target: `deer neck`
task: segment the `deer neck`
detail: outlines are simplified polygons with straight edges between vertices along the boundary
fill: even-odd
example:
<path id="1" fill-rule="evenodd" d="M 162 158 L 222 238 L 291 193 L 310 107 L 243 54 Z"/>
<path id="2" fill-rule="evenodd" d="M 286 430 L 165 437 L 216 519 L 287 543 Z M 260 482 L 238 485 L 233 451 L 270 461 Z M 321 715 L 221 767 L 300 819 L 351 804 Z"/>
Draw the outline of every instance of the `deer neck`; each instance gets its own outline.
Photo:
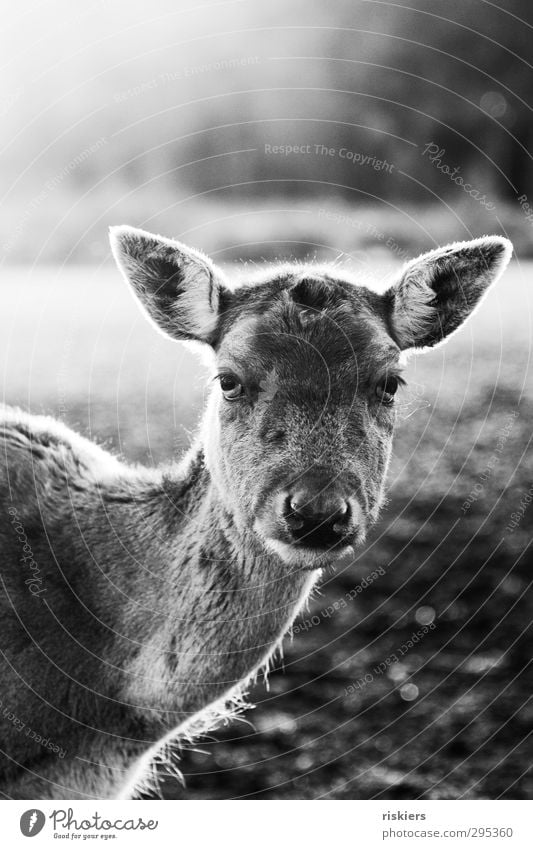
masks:
<path id="1" fill-rule="evenodd" d="M 189 456 L 186 467 L 181 466 L 164 475 L 159 495 L 158 520 L 149 519 L 161 534 L 172 527 L 173 532 L 161 550 L 153 581 L 157 582 L 157 592 L 151 594 L 154 615 L 130 620 L 129 627 L 142 647 L 125 659 L 125 700 L 138 706 L 137 710 L 144 720 L 151 718 L 167 729 L 190 720 L 207 706 L 230 699 L 268 663 L 310 593 L 319 573 L 290 567 L 277 556 L 266 552 L 254 532 L 235 520 L 205 464 L 203 450 L 200 444 Z"/>

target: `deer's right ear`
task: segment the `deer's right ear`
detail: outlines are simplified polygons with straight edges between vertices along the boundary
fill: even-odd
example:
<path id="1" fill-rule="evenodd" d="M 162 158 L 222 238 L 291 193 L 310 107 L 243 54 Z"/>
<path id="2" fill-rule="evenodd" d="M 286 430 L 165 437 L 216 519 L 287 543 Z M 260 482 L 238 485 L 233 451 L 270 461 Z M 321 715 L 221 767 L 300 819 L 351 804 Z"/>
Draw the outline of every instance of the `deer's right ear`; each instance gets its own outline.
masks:
<path id="1" fill-rule="evenodd" d="M 219 316 L 220 296 L 223 289 L 223 275 L 205 255 L 176 241 L 151 234 L 143 230 L 123 225 L 110 228 L 111 249 L 118 266 L 148 315 L 162 332 L 175 339 L 200 341 L 212 344 L 216 337 Z"/>

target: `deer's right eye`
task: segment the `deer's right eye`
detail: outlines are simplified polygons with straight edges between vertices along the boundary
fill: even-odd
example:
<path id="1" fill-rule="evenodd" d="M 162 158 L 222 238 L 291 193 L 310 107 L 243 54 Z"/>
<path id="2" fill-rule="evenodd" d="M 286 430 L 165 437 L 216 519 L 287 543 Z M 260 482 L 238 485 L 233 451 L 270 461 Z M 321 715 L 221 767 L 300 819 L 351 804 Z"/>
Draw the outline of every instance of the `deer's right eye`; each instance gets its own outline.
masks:
<path id="1" fill-rule="evenodd" d="M 244 387 L 233 375 L 221 375 L 219 378 L 220 385 L 225 399 L 231 401 L 236 400 L 244 394 Z"/>

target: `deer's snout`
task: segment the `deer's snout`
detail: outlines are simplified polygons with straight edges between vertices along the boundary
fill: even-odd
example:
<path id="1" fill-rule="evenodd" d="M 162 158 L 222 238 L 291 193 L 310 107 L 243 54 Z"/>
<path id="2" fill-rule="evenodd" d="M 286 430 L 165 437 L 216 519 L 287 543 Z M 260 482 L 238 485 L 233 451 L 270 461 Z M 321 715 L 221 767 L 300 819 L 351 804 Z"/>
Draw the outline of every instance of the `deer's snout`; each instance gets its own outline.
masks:
<path id="1" fill-rule="evenodd" d="M 284 520 L 293 542 L 307 548 L 332 549 L 353 543 L 360 521 L 360 510 L 356 500 L 343 491 L 341 487 L 314 476 L 308 476 L 286 492 L 284 502 Z"/>

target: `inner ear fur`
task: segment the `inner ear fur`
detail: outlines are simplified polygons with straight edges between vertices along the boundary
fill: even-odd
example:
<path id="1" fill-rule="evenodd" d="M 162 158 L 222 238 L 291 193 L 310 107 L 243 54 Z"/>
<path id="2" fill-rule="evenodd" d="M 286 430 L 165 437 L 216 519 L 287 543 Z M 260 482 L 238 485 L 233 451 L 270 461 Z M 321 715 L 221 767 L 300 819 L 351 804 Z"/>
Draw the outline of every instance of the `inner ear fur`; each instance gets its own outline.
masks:
<path id="1" fill-rule="evenodd" d="M 443 341 L 460 327 L 479 305 L 488 290 L 499 278 L 510 260 L 513 248 L 511 242 L 504 237 L 492 236 L 465 242 L 458 242 L 422 255 L 411 261 L 403 268 L 398 282 L 385 293 L 388 304 L 392 332 L 401 348 L 432 347 Z"/>
<path id="2" fill-rule="evenodd" d="M 181 340 L 195 340 L 211 343 L 216 335 L 218 323 L 221 291 L 224 285 L 223 274 L 206 255 L 177 241 L 149 233 L 143 230 L 124 225 L 110 228 L 111 248 L 117 264 L 143 308 L 160 331 L 173 338 Z"/>

